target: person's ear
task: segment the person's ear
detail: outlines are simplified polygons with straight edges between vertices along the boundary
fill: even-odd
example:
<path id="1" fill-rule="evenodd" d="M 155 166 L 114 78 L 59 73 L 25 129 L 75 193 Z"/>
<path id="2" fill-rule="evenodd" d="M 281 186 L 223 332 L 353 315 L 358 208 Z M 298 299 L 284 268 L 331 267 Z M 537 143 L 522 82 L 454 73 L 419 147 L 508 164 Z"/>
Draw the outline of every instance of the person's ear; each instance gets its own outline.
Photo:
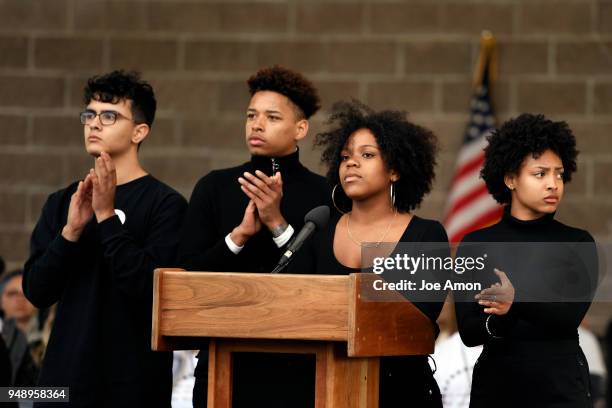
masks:
<path id="1" fill-rule="evenodd" d="M 145 123 L 141 124 L 136 125 L 132 134 L 131 141 L 135 144 L 139 144 L 146 139 L 150 132 L 150 126 Z"/>
<path id="2" fill-rule="evenodd" d="M 512 174 L 507 174 L 509 175 L 504 176 L 504 182 L 508 189 L 512 191 L 516 188 L 516 176 Z"/>
<path id="3" fill-rule="evenodd" d="M 396 170 L 392 169 L 391 169 L 389 173 L 390 181 L 392 183 L 394 183 L 400 179 L 400 175 L 399 174 Z"/>
<path id="4" fill-rule="evenodd" d="M 296 132 L 295 141 L 297 142 L 304 138 L 307 134 L 309 127 L 309 123 L 307 119 L 302 119 L 296 122 Z"/>

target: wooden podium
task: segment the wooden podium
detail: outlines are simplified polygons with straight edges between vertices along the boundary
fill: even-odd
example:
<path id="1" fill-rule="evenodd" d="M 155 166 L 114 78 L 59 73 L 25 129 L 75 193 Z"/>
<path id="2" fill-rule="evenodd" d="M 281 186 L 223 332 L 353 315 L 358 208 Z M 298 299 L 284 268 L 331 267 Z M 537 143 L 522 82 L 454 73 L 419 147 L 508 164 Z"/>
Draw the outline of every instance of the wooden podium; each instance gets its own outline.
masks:
<path id="1" fill-rule="evenodd" d="M 315 408 L 351 407 L 378 407 L 379 356 L 424 355 L 434 351 L 434 329 L 432 323 L 413 305 L 397 293 L 386 294 L 384 300 L 371 301 L 368 297 L 373 293 L 371 282 L 379 277 L 372 274 L 328 275 L 303 275 L 243 273 L 192 272 L 174 269 L 157 269 L 155 273 L 152 328 L 152 350 L 182 350 L 199 349 L 209 341 L 208 408 L 231 408 L 232 382 L 232 352 L 307 353 L 316 355 Z"/>

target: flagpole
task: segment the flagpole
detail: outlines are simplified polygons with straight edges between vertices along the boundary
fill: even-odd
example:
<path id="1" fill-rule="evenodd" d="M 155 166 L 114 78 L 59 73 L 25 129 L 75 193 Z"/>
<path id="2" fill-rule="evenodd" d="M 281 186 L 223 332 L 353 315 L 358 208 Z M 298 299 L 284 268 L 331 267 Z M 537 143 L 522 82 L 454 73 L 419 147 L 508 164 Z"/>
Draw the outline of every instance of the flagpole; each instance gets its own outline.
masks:
<path id="1" fill-rule="evenodd" d="M 477 66 L 474 72 L 473 83 L 473 87 L 476 88 L 481 84 L 484 76 L 485 70 L 488 66 L 489 85 L 489 89 L 493 88 L 497 75 L 497 53 L 496 40 L 491 31 L 487 30 L 483 30 L 481 34 L 479 55 L 478 59 Z"/>
<path id="2" fill-rule="evenodd" d="M 480 51 L 474 73 L 474 91 L 470 101 L 470 120 L 466 127 L 463 144 L 458 154 L 456 169 L 451 184 L 443 223 L 452 244 L 460 242 L 465 234 L 492 224 L 500 219 L 502 213 L 502 208 L 492 197 L 488 192 L 485 183 L 480 177 L 480 171 L 484 162 L 484 149 L 487 144 L 487 136 L 495 127 L 495 118 L 490 96 L 490 90 L 496 76 L 496 42 L 491 32 L 483 31 L 480 43 Z"/>

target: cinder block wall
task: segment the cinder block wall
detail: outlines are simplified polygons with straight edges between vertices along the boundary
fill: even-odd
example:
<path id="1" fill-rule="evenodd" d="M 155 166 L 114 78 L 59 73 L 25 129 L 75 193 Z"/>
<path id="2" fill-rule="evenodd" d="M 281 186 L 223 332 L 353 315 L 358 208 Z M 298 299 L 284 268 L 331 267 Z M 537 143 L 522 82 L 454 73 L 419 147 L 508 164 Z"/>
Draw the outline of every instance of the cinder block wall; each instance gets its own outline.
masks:
<path id="1" fill-rule="evenodd" d="M 0 254 L 15 268 L 26 258 L 29 236 L 47 194 L 84 175 L 91 163 L 83 148 L 82 129 L 78 121 L 83 83 L 88 76 L 118 68 L 138 69 L 155 85 L 160 109 L 152 134 L 140 151 L 150 172 L 188 196 L 196 180 L 211 169 L 236 164 L 248 158 L 244 145 L 243 118 L 248 99 L 244 80 L 259 67 L 279 63 L 305 72 L 321 90 L 325 111 L 337 99 L 355 97 L 377 108 L 397 108 L 407 110 L 414 121 L 434 129 L 442 143 L 434 192 L 426 200 L 418 214 L 440 219 L 467 115 L 472 71 L 478 51 L 480 30 L 491 29 L 499 41 L 499 79 L 494 91 L 498 122 L 524 111 L 540 112 L 569 122 L 577 136 L 581 152 L 578 172 L 558 213 L 561 220 L 589 230 L 604 242 L 612 237 L 612 57 L 612 2 L 605 0 L 486 0 L 332 1 L 154 0 L 0 0 Z M 306 163 L 321 171 L 309 138 L 301 147 Z M 314 119 L 313 134 L 319 129 L 327 113 L 321 111 Z"/>

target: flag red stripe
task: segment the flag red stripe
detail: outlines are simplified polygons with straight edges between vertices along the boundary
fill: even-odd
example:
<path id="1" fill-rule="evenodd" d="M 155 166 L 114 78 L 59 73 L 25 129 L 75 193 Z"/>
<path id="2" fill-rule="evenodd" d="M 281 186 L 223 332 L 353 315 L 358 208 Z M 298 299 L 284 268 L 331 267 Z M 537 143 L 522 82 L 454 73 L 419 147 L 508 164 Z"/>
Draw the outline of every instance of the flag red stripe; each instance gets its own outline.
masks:
<path id="1" fill-rule="evenodd" d="M 486 184 L 482 183 L 481 185 L 464 195 L 457 199 L 452 205 L 444 222 L 446 224 L 454 215 L 456 213 L 471 203 L 471 202 L 476 200 L 479 196 L 488 194 Z"/>
<path id="2" fill-rule="evenodd" d="M 469 161 L 465 164 L 460 166 L 452 181 L 453 184 L 457 182 L 463 177 L 472 172 L 476 169 L 481 167 L 484 163 L 484 154 L 482 154 Z"/>
<path id="3" fill-rule="evenodd" d="M 449 238 L 451 243 L 459 243 L 467 233 L 483 228 L 488 225 L 500 219 L 504 209 L 500 206 L 489 211 L 483 214 L 467 226 L 462 229 Z"/>

